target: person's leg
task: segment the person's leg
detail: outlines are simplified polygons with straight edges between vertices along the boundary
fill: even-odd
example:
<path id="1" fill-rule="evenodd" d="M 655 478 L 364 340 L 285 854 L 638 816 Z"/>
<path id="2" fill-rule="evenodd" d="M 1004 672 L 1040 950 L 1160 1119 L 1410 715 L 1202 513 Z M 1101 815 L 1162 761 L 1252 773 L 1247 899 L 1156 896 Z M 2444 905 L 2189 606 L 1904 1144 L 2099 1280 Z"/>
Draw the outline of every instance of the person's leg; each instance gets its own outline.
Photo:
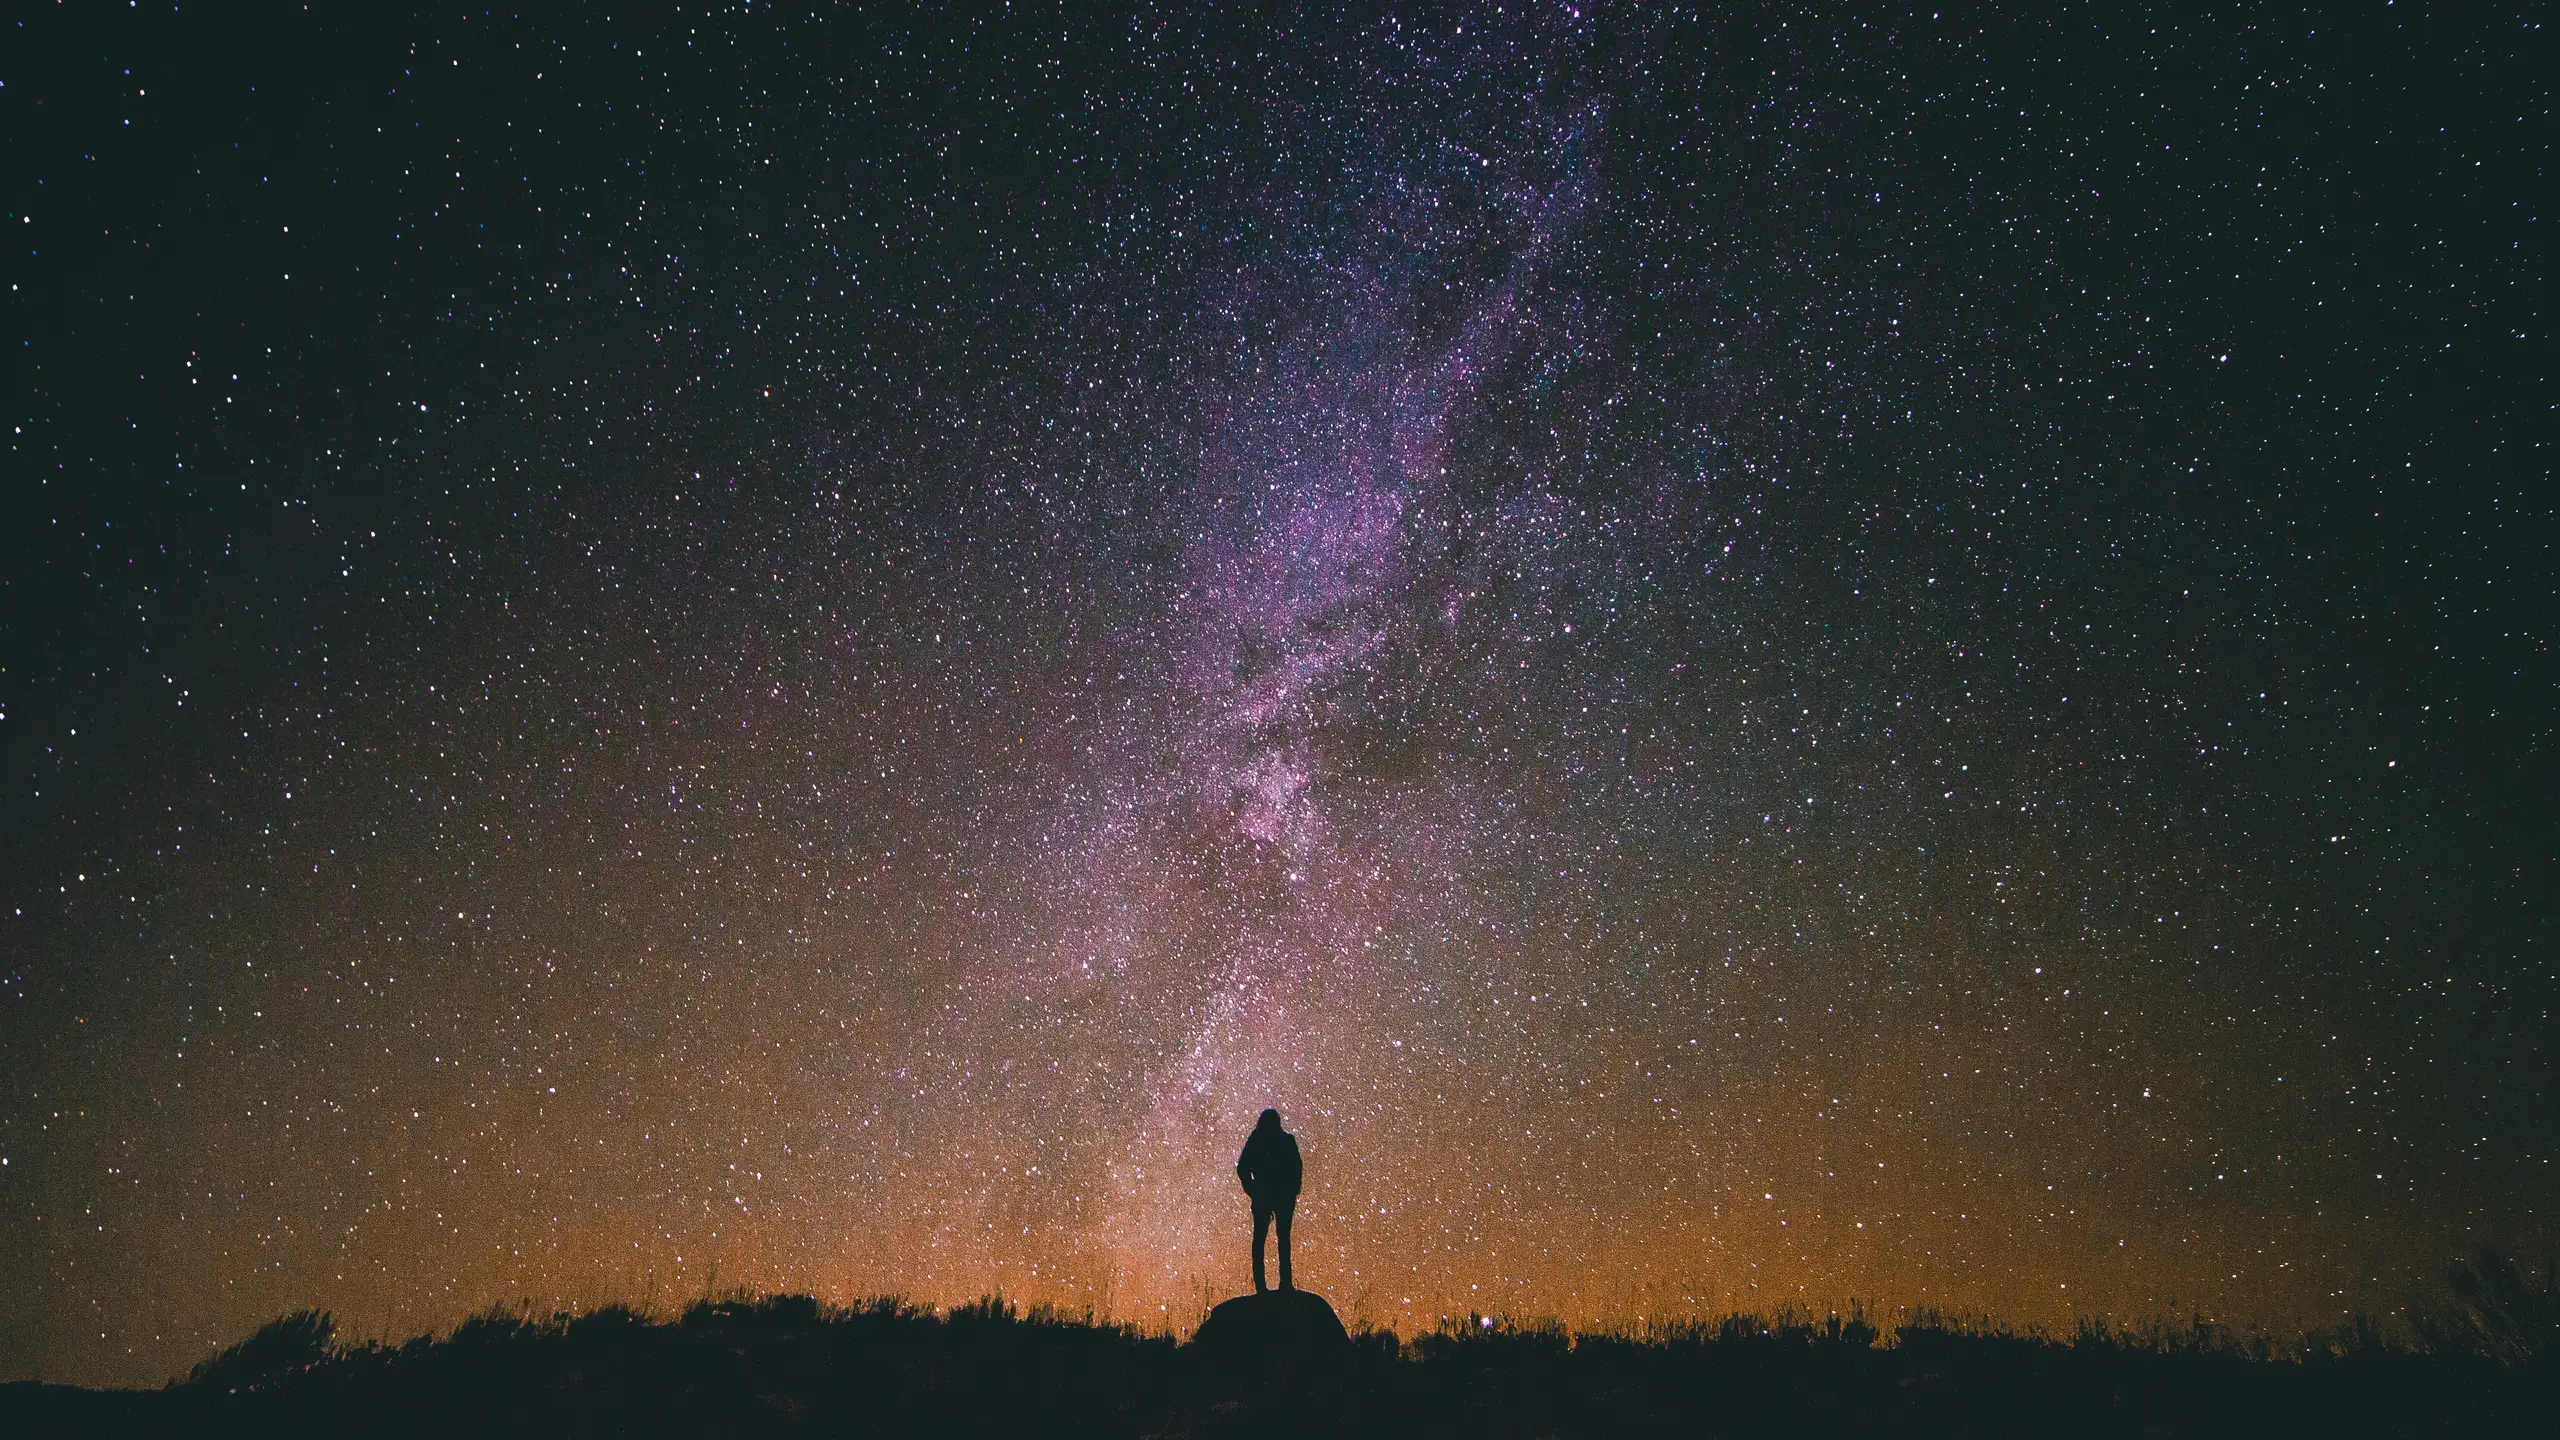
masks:
<path id="1" fill-rule="evenodd" d="M 1258 1204 L 1254 1208 L 1254 1231 L 1252 1261 L 1252 1275 L 1255 1293 L 1263 1293 L 1267 1288 L 1264 1250 L 1266 1237 L 1273 1220 L 1273 1211 Z M 1284 1264 L 1284 1280 L 1287 1273 L 1285 1266 L 1285 1240 L 1283 1244 Z"/>
<path id="2" fill-rule="evenodd" d="M 1291 1234 L 1295 1197 L 1279 1206 L 1276 1212 L 1279 1283 L 1282 1290 L 1294 1289 L 1291 1256 Z"/>

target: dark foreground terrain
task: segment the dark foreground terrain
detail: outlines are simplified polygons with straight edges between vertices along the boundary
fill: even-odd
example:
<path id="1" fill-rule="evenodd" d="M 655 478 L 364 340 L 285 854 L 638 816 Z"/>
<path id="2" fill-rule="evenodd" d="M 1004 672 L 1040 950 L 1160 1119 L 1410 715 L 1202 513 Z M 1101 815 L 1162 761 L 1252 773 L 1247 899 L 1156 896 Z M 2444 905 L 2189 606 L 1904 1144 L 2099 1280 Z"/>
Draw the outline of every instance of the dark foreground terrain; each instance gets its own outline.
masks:
<path id="1" fill-rule="evenodd" d="M 1371 1333 L 1297 1352 L 1217 1356 L 1160 1336 L 984 1302 L 944 1315 L 888 1300 L 840 1310 L 800 1295 L 697 1304 L 673 1321 L 655 1321 L 618 1308 L 541 1320 L 495 1313 L 405 1345 L 335 1348 L 325 1315 L 282 1319 L 166 1390 L 105 1392 L 29 1384 L 0 1387 L 0 1434 L 674 1436 L 756 1435 L 1349 1436 L 2271 1436 L 2552 1434 L 2560 1391 L 2548 1358 L 2387 1345 L 2371 1328 L 2276 1347 L 2203 1327 L 2133 1336 L 2092 1330 L 2068 1340 L 2023 1337 L 1923 1317 L 1883 1335 L 1857 1318 L 1732 1320 L 1629 1338 L 1471 1322 L 1410 1342 Z"/>

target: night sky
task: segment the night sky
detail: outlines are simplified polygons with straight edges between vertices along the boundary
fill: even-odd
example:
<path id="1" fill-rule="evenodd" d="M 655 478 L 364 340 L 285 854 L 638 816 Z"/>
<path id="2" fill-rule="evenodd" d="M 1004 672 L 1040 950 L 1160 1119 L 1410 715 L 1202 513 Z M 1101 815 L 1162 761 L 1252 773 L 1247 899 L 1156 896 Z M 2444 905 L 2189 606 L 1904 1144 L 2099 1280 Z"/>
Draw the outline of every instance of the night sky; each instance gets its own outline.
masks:
<path id="1" fill-rule="evenodd" d="M 1419 1329 L 1470 1310 L 1594 1323 L 1865 1302 L 2046 1324 L 2179 1313 L 2284 1329 L 2399 1307 L 2472 1246 L 2556 1247 L 2550 185 L 2552 45 L 2533 7 L 2021 8 L 2020 18 L 1641 7 L 811 8 L 19 7 L 0 49 L 9 406 L 0 576 L 0 1377 L 156 1383 L 288 1308 L 325 1307 L 349 1336 L 414 1335 L 495 1303 L 673 1305 L 737 1286 L 955 1303 L 989 1291 L 1179 1329 L 1248 1280 L 1233 1155 L 1261 1106 L 1279 1106 L 1308 1156 L 1296 1271 L 1352 1319 Z"/>

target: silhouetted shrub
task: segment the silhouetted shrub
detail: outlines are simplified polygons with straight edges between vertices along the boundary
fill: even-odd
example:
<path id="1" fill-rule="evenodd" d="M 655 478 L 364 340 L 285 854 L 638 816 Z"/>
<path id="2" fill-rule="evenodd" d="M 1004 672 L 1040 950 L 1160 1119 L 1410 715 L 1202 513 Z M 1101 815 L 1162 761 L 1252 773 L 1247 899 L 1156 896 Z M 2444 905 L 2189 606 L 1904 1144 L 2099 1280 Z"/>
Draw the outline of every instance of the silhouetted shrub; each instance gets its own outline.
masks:
<path id="1" fill-rule="evenodd" d="M 500 1346 L 524 1337 L 537 1327 L 530 1317 L 519 1312 L 495 1306 L 488 1310 L 465 1319 L 452 1334 L 451 1343 L 457 1347 Z"/>
<path id="2" fill-rule="evenodd" d="M 195 1367 L 186 1381 L 189 1385 L 228 1392 L 255 1390 L 302 1373 L 330 1359 L 335 1324 L 330 1313 L 306 1308 L 273 1320 L 252 1335 Z"/>
<path id="3" fill-rule="evenodd" d="M 2547 1260 L 2539 1279 L 2508 1253 L 2486 1247 L 2472 1259 L 2455 1263 L 2446 1272 L 2451 1304 L 2413 1312 L 2412 1320 L 2429 1349 L 2484 1355 L 2506 1365 L 2552 1365 L 2560 1362 L 2560 1261 Z"/>
<path id="4" fill-rule="evenodd" d="M 995 1323 L 1012 1324 L 1018 1319 L 1014 1305 L 999 1294 L 990 1294 L 952 1308 L 948 1317 L 953 1324 L 965 1325 Z"/>
<path id="5" fill-rule="evenodd" d="M 1851 1312 L 1845 1317 L 1836 1313 L 1826 1316 L 1823 1327 L 1824 1337 L 1832 1343 L 1859 1349 L 1870 1348 L 1879 1337 L 1880 1332 L 1868 1321 L 1862 1306 L 1853 1303 Z"/>
<path id="6" fill-rule="evenodd" d="M 617 1303 L 607 1305 L 573 1318 L 566 1327 L 566 1333 L 571 1339 L 584 1343 L 595 1343 L 617 1338 L 647 1326 L 651 1322 L 630 1307 Z"/>
<path id="7" fill-rule="evenodd" d="M 763 1297 L 756 1305 L 755 1312 L 758 1319 L 782 1325 L 815 1326 L 826 1318 L 827 1308 L 816 1296 L 795 1293 Z"/>

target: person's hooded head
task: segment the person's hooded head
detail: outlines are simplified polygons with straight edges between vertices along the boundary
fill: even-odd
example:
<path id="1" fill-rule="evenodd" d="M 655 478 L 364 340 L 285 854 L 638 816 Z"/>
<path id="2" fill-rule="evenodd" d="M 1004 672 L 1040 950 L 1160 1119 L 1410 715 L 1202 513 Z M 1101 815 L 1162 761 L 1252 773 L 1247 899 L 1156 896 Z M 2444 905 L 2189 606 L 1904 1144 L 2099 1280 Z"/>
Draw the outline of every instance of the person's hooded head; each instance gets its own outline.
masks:
<path id="1" fill-rule="evenodd" d="M 1275 1108 L 1267 1108 L 1261 1112 L 1256 1127 L 1257 1131 L 1268 1132 L 1275 1132 L 1282 1129 L 1282 1122 L 1280 1114 Z"/>

